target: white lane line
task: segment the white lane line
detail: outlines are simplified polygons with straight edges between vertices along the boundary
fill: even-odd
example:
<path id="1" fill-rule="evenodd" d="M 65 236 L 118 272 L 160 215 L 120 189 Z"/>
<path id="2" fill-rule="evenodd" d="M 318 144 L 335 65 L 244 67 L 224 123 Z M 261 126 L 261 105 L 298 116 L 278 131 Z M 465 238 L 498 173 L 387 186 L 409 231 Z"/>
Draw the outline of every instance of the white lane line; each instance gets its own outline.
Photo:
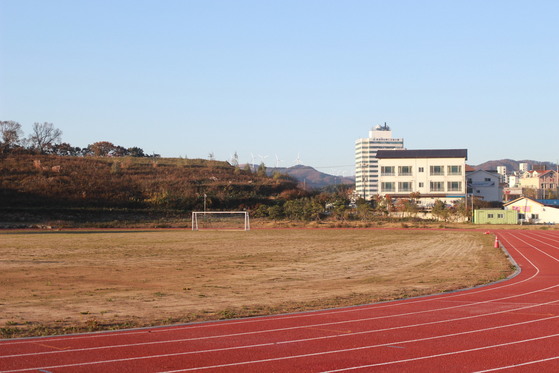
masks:
<path id="1" fill-rule="evenodd" d="M 409 301 L 403 300 L 386 303 L 388 304 L 376 303 L 369 305 L 352 307 L 322 311 L 311 311 L 304 313 L 279 316 L 264 316 L 260 318 L 251 318 L 233 321 L 223 322 L 212 322 L 197 324 L 189 324 L 182 326 L 156 327 L 150 329 L 152 333 L 156 333 L 171 332 L 204 328 L 220 327 L 224 326 L 227 327 L 251 323 L 252 324 L 270 321 L 270 317 L 274 317 L 273 321 L 312 317 L 326 315 L 335 315 L 339 314 L 405 306 L 413 304 L 438 301 L 442 298 L 446 299 L 471 295 L 475 295 L 486 292 L 500 290 L 504 288 L 518 285 L 531 280 L 539 274 L 539 269 L 522 254 L 517 249 L 517 252 L 527 260 L 538 272 L 523 280 L 489 287 L 466 289 L 464 291 L 451 294 L 435 294 L 431 296 L 426 296 L 416 300 Z M 0 340 L 0 346 L 5 345 L 15 345 L 29 343 L 33 343 L 38 339 L 47 341 L 54 341 L 63 340 L 65 341 L 94 338 L 127 336 L 147 333 L 147 327 L 137 331 L 105 332 L 100 332 L 92 334 L 86 334 L 71 336 L 63 336 L 51 338 L 30 338 L 19 340 Z"/>
<path id="2" fill-rule="evenodd" d="M 415 358 L 405 359 L 381 363 L 358 366 L 339 369 L 326 371 L 321 373 L 332 373 L 376 367 L 403 363 L 416 361 L 436 358 L 467 353 L 496 348 L 505 347 L 513 345 L 537 341 L 552 338 L 559 337 L 559 334 L 555 334 L 551 335 L 543 336 L 528 339 L 505 343 L 469 349 L 445 353 L 437 354 Z"/>
<path id="3" fill-rule="evenodd" d="M 276 361 L 318 356 L 349 352 L 404 344 L 413 343 L 459 336 L 468 334 L 472 334 L 530 324 L 559 318 L 559 316 L 554 316 L 535 320 L 533 320 L 475 330 L 422 338 L 400 341 L 393 341 L 381 344 L 334 350 L 306 354 L 296 355 L 265 359 L 208 366 L 182 369 L 171 371 L 167 371 L 167 373 L 209 369 L 253 364 Z M 190 352 L 181 352 L 183 353 L 165 354 L 106 360 L 102 361 L 86 362 L 60 365 L 19 369 L 20 370 L 0 371 L 0 373 L 12 373 L 43 369 L 54 369 L 104 364 L 126 362 L 132 361 L 183 356 L 191 354 Z M 559 334 L 552 335 L 535 338 L 538 339 L 559 336 Z M 509 344 L 519 343 L 515 341 Z M 380 363 L 384 365 L 389 363 Z"/>
<path id="4" fill-rule="evenodd" d="M 555 249 L 559 249 L 559 246 L 555 246 L 552 244 L 541 240 L 536 238 L 537 237 L 533 237 L 533 235 L 523 234 L 523 237 L 539 242 L 543 244 L 551 247 Z M 553 240 L 552 240 L 554 243 L 557 242 L 559 243 L 559 241 Z"/>
<path id="5" fill-rule="evenodd" d="M 298 339 L 247 345 L 201 350 L 195 350 L 184 353 L 187 354 L 194 354 L 216 352 L 254 348 L 275 345 L 298 343 L 302 343 L 320 340 L 339 338 L 352 337 L 356 336 L 419 327 L 429 326 L 446 323 L 469 320 L 502 314 L 511 313 L 528 309 L 546 306 L 559 302 L 558 300 L 529 305 L 512 309 L 451 319 L 442 320 L 424 323 L 405 325 L 381 329 L 368 330 L 359 332 L 354 332 L 347 334 L 340 334 Z M 28 353 L 0 356 L 0 359 L 5 358 L 18 358 L 22 357 L 61 354 L 121 348 L 126 348 L 144 346 L 152 346 L 170 343 L 180 343 L 192 341 L 192 338 L 179 339 L 118 345 L 116 346 L 104 346 L 66 350 L 50 351 L 35 353 Z M 545 318 L 546 320 L 556 318 L 556 316 Z M 537 319 L 531 321 L 538 321 L 544 319 Z"/>
<path id="6" fill-rule="evenodd" d="M 548 306 L 558 302 L 559 300 L 548 301 L 550 302 L 531 304 L 526 306 L 488 313 L 443 320 L 414 324 L 397 326 L 388 328 L 368 330 L 346 334 L 339 334 L 308 338 L 297 339 L 238 346 L 226 347 L 202 350 L 194 350 L 185 353 L 187 354 L 194 354 L 238 350 L 275 345 L 309 342 L 314 341 L 337 338 L 353 337 L 359 335 L 378 333 L 403 329 L 407 329 L 468 320 L 526 310 L 532 308 Z M 15 358 L 33 356 L 61 354 L 111 349 L 118 348 L 126 348 L 144 346 L 153 346 L 162 344 L 190 342 L 196 339 L 192 338 L 183 338 L 161 341 L 134 343 L 111 346 L 105 346 L 81 348 L 67 350 L 51 351 L 47 351 L 35 353 L 29 353 L 0 356 L 0 359 Z M 552 319 L 556 316 L 544 319 Z M 537 319 L 532 321 L 544 320 L 542 319 Z"/>
<path id="7" fill-rule="evenodd" d="M 559 359 L 559 355 L 554 357 L 531 361 L 517 364 L 513 365 L 505 366 L 491 369 L 473 372 L 471 373 L 481 373 L 492 372 L 501 370 L 512 369 L 530 365 L 542 363 Z"/>
<path id="8" fill-rule="evenodd" d="M 415 315 L 430 312 L 437 312 L 443 310 L 449 310 L 474 306 L 491 303 L 526 295 L 547 291 L 551 289 L 559 287 L 559 284 L 553 286 L 519 295 L 515 295 L 486 301 L 460 305 L 424 311 L 419 311 L 401 314 L 387 316 L 366 318 L 325 323 L 302 326 L 295 326 L 286 328 L 266 329 L 268 330 L 245 332 L 208 336 L 196 337 L 183 339 L 182 341 L 195 341 L 244 336 L 270 333 L 275 332 L 281 332 L 299 329 L 305 329 L 328 326 L 346 324 L 369 321 L 380 319 L 385 319 L 389 317 L 397 317 Z M 529 306 L 517 308 L 513 310 L 518 310 L 528 308 L 537 307 L 545 304 L 535 304 Z M 59 351 L 47 351 L 46 353 L 63 353 L 73 351 L 71 350 L 63 350 Z M 116 346 L 106 346 L 100 347 L 105 349 L 112 348 L 119 348 L 127 345 L 118 345 Z M 447 322 L 455 319 L 447 319 L 445 320 L 440 320 L 436 322 L 432 322 L 433 324 Z M 489 314 L 482 314 L 468 317 L 469 318 L 481 317 Z M 545 305 L 557 302 L 559 300 L 548 301 Z M 45 353 L 44 351 L 39 353 L 32 353 L 29 355 L 39 355 Z M 394 330 L 403 327 L 393 327 L 386 330 Z M 1 359 L 9 356 L 0 356 Z M 509 310 L 495 312 L 508 312 Z M 460 320 L 460 317 L 455 320 Z"/>

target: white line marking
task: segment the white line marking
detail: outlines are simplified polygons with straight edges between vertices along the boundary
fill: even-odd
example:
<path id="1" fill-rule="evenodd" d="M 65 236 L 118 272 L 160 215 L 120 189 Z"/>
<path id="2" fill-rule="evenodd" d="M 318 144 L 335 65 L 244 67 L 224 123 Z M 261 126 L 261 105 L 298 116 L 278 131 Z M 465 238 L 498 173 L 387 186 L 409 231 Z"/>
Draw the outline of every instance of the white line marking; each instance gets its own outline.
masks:
<path id="1" fill-rule="evenodd" d="M 511 342 L 474 348 L 470 349 L 451 352 L 413 358 L 387 362 L 353 367 L 327 371 L 321 373 L 333 373 L 346 371 L 351 370 L 362 369 L 381 366 L 396 364 L 429 359 L 447 356 L 460 354 L 478 351 L 495 348 L 504 347 L 512 345 L 531 342 L 550 338 L 559 337 L 559 334 L 544 336 Z"/>
<path id="2" fill-rule="evenodd" d="M 491 372 L 508 369 L 511 369 L 534 364 L 542 363 L 559 359 L 559 356 L 554 357 L 526 362 L 513 365 L 505 366 L 486 370 L 473 372 L 471 373 L 482 373 Z"/>
<path id="3" fill-rule="evenodd" d="M 218 368 L 230 366 L 254 364 L 259 363 L 300 358 L 307 357 L 325 355 L 377 348 L 425 341 L 478 333 L 537 323 L 538 322 L 547 321 L 559 318 L 559 316 L 553 316 L 536 320 L 531 320 L 512 324 L 508 324 L 499 326 L 441 335 L 401 341 L 394 341 L 382 344 L 343 349 L 326 351 L 314 353 L 288 356 L 258 360 L 231 363 L 218 365 L 190 368 L 173 371 L 169 371 L 166 373 Z M 129 358 L 107 360 L 103 361 L 87 362 L 54 366 L 27 368 L 9 371 L 10 372 L 22 372 L 37 369 L 50 369 L 103 364 L 123 362 L 137 360 L 143 360 L 159 358 L 183 356 L 191 354 L 193 352 L 182 352 L 184 353 L 167 354 L 144 356 Z M 539 337 L 534 339 L 559 336 L 559 334 L 555 334 L 549 336 Z M 267 343 L 260 346 L 275 345 L 275 343 Z M 8 373 L 8 371 L 0 371 L 0 373 Z M 512 344 L 517 343 L 517 341 L 509 343 Z M 218 349 L 212 351 L 220 351 Z M 389 363 L 381 363 L 384 365 Z"/>
<path id="4" fill-rule="evenodd" d="M 559 300 L 555 300 L 547 302 L 529 305 L 512 309 L 483 314 L 469 316 L 423 323 L 413 324 L 394 327 L 381 329 L 369 330 L 347 334 L 340 334 L 316 337 L 281 341 L 258 344 L 228 347 L 203 350 L 196 350 L 183 353 L 186 354 L 191 354 L 215 352 L 220 352 L 230 350 L 253 348 L 275 345 L 308 342 L 312 341 L 337 338 L 353 337 L 353 336 L 377 333 L 417 327 L 421 327 L 452 322 L 469 320 L 479 318 L 520 311 L 532 308 L 547 306 L 559 302 Z M 48 351 L 36 353 L 27 353 L 1 356 L 0 358 L 8 358 L 71 353 L 117 348 L 123 348 L 171 343 L 178 343 L 192 341 L 190 338 L 181 339 L 138 343 L 113 346 L 105 346 L 67 350 L 53 351 Z M 525 323 L 536 322 L 542 320 L 552 319 L 559 316 L 554 316 L 546 318 L 533 320 L 513 325 L 519 325 Z M 498 325 L 496 328 L 502 327 Z"/>

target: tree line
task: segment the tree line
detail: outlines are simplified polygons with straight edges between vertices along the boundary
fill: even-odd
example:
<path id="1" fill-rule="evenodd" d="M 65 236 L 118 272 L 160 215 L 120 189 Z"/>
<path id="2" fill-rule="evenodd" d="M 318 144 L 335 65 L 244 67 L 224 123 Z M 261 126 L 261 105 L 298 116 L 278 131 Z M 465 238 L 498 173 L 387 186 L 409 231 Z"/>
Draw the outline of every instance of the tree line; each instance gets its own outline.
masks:
<path id="1" fill-rule="evenodd" d="M 438 200 L 434 202 L 433 206 L 427 209 L 419 205 L 420 193 L 412 193 L 409 198 L 400 198 L 394 199 L 389 196 L 377 196 L 371 200 L 366 200 L 362 198 L 355 200 L 351 197 L 351 187 L 344 186 L 332 191 L 307 194 L 303 196 L 292 196 L 292 198 L 276 199 L 273 204 L 255 206 L 250 213 L 254 217 L 270 218 L 274 220 L 319 221 L 325 220 L 343 222 L 355 221 L 370 222 L 386 220 L 421 221 L 425 219 L 425 213 L 429 212 L 432 220 L 447 222 L 462 221 L 471 217 L 472 209 L 489 207 L 489 203 L 481 200 L 472 201 L 473 206 L 469 206 L 464 199 L 448 203 Z"/>
<path id="2" fill-rule="evenodd" d="M 138 157 L 159 157 L 158 154 L 147 155 L 142 148 L 136 147 L 125 148 L 107 141 L 101 141 L 90 144 L 86 148 L 75 147 L 68 143 L 62 142 L 62 131 L 54 126 L 52 123 L 45 122 L 41 123 L 35 122 L 29 135 L 25 137 L 20 123 L 13 121 L 0 121 L 0 154 L 19 153 L 24 153 L 45 154 L 63 156 L 106 156 L 121 157 L 125 156 Z"/>

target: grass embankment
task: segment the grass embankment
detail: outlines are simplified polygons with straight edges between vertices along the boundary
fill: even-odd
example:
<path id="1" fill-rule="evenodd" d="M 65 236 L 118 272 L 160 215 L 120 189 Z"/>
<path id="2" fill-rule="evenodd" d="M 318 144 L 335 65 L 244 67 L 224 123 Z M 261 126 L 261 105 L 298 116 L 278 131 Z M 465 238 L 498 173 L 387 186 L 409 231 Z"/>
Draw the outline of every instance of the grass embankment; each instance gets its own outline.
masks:
<path id="1" fill-rule="evenodd" d="M 1 233 L 0 250 L 2 257 L 0 264 L 0 326 L 2 338 L 56 334 L 272 314 L 361 304 L 441 292 L 487 283 L 507 277 L 513 270 L 501 251 L 493 248 L 492 236 L 472 231 L 383 230 L 255 230 L 248 232 L 139 231 L 41 232 Z"/>

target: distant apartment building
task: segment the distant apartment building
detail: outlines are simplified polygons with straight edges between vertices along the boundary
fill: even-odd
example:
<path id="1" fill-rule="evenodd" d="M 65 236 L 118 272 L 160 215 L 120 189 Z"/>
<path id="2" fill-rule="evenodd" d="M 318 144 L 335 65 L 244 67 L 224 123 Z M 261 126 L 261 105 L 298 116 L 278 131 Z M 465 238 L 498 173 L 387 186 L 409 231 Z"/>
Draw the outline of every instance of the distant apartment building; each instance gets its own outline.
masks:
<path id="1" fill-rule="evenodd" d="M 385 124 L 383 125 L 378 125 L 373 129 L 369 131 L 369 137 L 356 140 L 355 151 L 355 166 L 356 188 L 356 194 L 360 197 L 369 200 L 375 195 L 379 193 L 379 170 L 378 165 L 377 152 L 381 150 L 394 149 L 404 149 L 404 140 L 401 138 L 393 138 L 391 128 Z"/>
<path id="2" fill-rule="evenodd" d="M 499 180 L 503 183 L 508 183 L 508 178 L 507 167 L 505 166 L 497 166 L 497 172 L 500 176 L 501 180 Z"/>
<path id="3" fill-rule="evenodd" d="M 466 169 L 467 149 L 435 149 L 433 150 L 381 150 L 377 152 L 378 164 L 380 168 L 380 175 L 379 179 L 380 187 L 379 194 L 383 196 L 389 195 L 393 198 L 410 198 L 410 195 L 419 193 L 419 201 L 421 205 L 429 207 L 437 200 L 449 203 L 466 197 Z"/>

